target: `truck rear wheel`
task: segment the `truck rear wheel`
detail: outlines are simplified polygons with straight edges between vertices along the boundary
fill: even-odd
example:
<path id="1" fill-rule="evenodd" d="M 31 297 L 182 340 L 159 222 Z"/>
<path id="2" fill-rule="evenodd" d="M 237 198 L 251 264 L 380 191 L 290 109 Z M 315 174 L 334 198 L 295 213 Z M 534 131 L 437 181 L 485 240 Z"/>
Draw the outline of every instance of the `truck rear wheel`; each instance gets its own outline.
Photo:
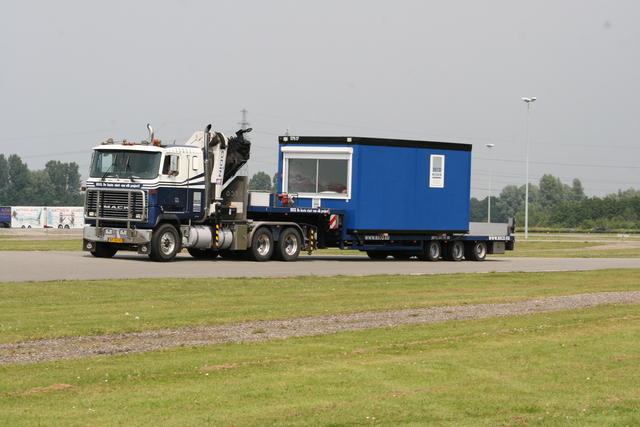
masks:
<path id="1" fill-rule="evenodd" d="M 103 258 L 109 258 L 113 257 L 116 253 L 117 249 L 108 243 L 99 242 L 95 242 L 95 251 L 91 252 L 94 257 Z"/>
<path id="2" fill-rule="evenodd" d="M 442 249 L 439 241 L 430 241 L 425 244 L 424 252 L 418 255 L 418 259 L 425 261 L 439 261 L 442 254 Z"/>
<path id="3" fill-rule="evenodd" d="M 280 237 L 277 243 L 275 251 L 276 259 L 283 261 L 293 261 L 297 259 L 301 250 L 301 237 L 298 231 L 292 227 L 287 227 L 280 233 Z"/>
<path id="4" fill-rule="evenodd" d="M 487 252 L 487 246 L 485 242 L 470 242 L 465 248 L 465 257 L 467 260 L 478 261 L 482 261 L 486 258 Z"/>
<path id="5" fill-rule="evenodd" d="M 257 261 L 266 261 L 270 259 L 274 251 L 274 242 L 272 233 L 267 227 L 260 227 L 253 235 L 251 246 L 247 251 L 247 255 L 250 260 Z"/>
<path id="6" fill-rule="evenodd" d="M 149 256 L 152 260 L 160 262 L 172 261 L 180 250 L 180 244 L 178 232 L 175 227 L 169 224 L 163 224 L 153 233 L 150 245 L 151 252 L 150 252 Z"/>
<path id="7" fill-rule="evenodd" d="M 463 241 L 453 241 L 445 244 L 445 250 L 444 255 L 446 260 L 451 261 L 456 261 L 454 262 L 461 261 L 464 257 L 465 253 L 465 249 Z"/>

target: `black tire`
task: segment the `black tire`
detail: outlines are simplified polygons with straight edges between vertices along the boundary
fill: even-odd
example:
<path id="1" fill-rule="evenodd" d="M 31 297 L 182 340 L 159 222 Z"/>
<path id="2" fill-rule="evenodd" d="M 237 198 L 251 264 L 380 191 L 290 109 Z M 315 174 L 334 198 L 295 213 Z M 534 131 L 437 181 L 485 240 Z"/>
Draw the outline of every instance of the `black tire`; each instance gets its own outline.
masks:
<path id="1" fill-rule="evenodd" d="M 247 249 L 247 255 L 248 259 L 260 262 L 270 260 L 275 248 L 273 236 L 270 230 L 265 227 L 261 227 L 254 232 L 250 248 Z"/>
<path id="2" fill-rule="evenodd" d="M 300 234 L 294 227 L 288 227 L 281 232 L 275 250 L 275 258 L 281 261 L 293 261 L 297 259 L 300 253 L 302 245 L 302 239 Z"/>
<path id="3" fill-rule="evenodd" d="M 463 260 L 465 253 L 465 249 L 463 241 L 453 241 L 446 244 L 445 247 L 444 256 L 446 260 L 451 261 L 457 262 Z"/>
<path id="4" fill-rule="evenodd" d="M 116 254 L 117 250 L 115 247 L 108 243 L 99 242 L 95 242 L 95 251 L 90 252 L 94 257 L 101 258 L 111 258 Z"/>
<path id="5" fill-rule="evenodd" d="M 384 260 L 389 256 L 388 252 L 382 251 L 366 251 L 367 256 L 371 259 L 374 260 Z"/>
<path id="6" fill-rule="evenodd" d="M 425 245 L 424 253 L 418 255 L 418 259 L 425 261 L 439 261 L 442 254 L 442 247 L 439 241 L 428 241 Z"/>
<path id="7" fill-rule="evenodd" d="M 177 254 L 181 249 L 181 244 L 178 232 L 175 227 L 169 224 L 163 224 L 156 229 L 153 234 L 150 245 L 151 252 L 150 252 L 149 257 L 153 260 L 159 262 L 167 262 L 173 260 Z"/>
<path id="8" fill-rule="evenodd" d="M 397 260 L 409 260 L 412 256 L 412 254 L 405 252 L 401 251 L 397 252 L 394 251 L 392 254 L 392 257 Z"/>
<path id="9" fill-rule="evenodd" d="M 208 249 L 203 250 L 199 249 L 188 248 L 187 250 L 190 255 L 195 258 L 200 259 L 215 259 L 219 254 L 219 252 L 214 250 Z"/>
<path id="10" fill-rule="evenodd" d="M 482 261 L 486 258 L 487 252 L 487 246 L 485 242 L 469 242 L 465 247 L 465 259 L 473 261 Z"/>

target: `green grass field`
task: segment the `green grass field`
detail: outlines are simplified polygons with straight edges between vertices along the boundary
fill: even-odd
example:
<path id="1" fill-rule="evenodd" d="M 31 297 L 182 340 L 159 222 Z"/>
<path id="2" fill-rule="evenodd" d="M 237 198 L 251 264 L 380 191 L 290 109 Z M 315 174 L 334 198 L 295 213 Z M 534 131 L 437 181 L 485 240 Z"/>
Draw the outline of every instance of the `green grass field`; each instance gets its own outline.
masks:
<path id="1" fill-rule="evenodd" d="M 180 347 L 149 353 L 0 366 L 0 426 L 453 426 L 636 426 L 640 413 L 640 304 L 602 306 L 560 312 L 396 327 L 301 338 L 199 347 Z M 32 339 L 130 332 L 189 326 L 220 325 L 239 321 L 276 319 L 375 310 L 515 301 L 552 296 L 640 289 L 640 269 L 577 272 L 464 274 L 431 276 L 297 277 L 274 279 L 163 279 L 0 283 L 0 343 L 14 343 Z M 534 252 L 555 248 L 537 245 L 528 247 Z"/>
<path id="2" fill-rule="evenodd" d="M 304 338 L 193 348 L 178 348 L 144 354 L 1 366 L 0 413 L 6 425 L 298 425 L 572 425 L 633 425 L 640 398 L 638 336 L 639 306 L 600 307 L 557 313 L 391 328 Z M 638 289 L 637 269 L 566 273 L 445 275 L 441 276 L 386 276 L 321 278 L 98 281 L 69 281 L 1 284 L 0 305 L 3 342 L 17 342 L 30 338 L 87 335 L 226 323 L 242 320 L 271 319 L 368 310 L 512 301 L 544 296 Z"/>
<path id="3" fill-rule="evenodd" d="M 175 349 L 152 353 L 0 367 L 2 377 L 0 411 L 4 425 L 21 426 L 45 425 L 78 426 L 124 425 L 129 426 L 319 426 L 476 426 L 570 426 L 634 426 L 640 416 L 639 356 L 636 342 L 640 341 L 638 306 L 610 306 L 558 313 L 403 327 L 254 343 Z"/>

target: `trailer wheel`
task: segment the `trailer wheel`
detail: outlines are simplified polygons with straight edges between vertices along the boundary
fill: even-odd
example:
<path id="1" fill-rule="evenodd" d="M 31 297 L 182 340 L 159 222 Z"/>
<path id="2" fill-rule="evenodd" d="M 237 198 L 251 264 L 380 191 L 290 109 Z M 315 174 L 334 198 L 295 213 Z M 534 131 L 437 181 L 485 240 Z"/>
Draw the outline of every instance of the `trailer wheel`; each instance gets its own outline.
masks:
<path id="1" fill-rule="evenodd" d="M 149 256 L 152 260 L 160 262 L 172 261 L 180 250 L 180 244 L 178 232 L 175 227 L 169 224 L 163 224 L 153 233 L 150 245 L 151 252 L 150 252 Z"/>
<path id="2" fill-rule="evenodd" d="M 257 261 L 266 261 L 270 259 L 274 251 L 274 242 L 272 233 L 267 227 L 260 227 L 253 235 L 251 246 L 247 251 L 247 255 L 250 260 Z"/>
<path id="3" fill-rule="evenodd" d="M 94 257 L 101 258 L 109 258 L 113 257 L 116 253 L 117 249 L 108 243 L 96 242 L 95 245 L 95 251 L 90 252 Z"/>
<path id="4" fill-rule="evenodd" d="M 425 261 L 439 261 L 442 254 L 442 248 L 439 241 L 430 241 L 426 243 L 423 253 L 418 255 L 418 259 Z"/>
<path id="5" fill-rule="evenodd" d="M 478 261 L 482 261 L 486 258 L 487 252 L 487 246 L 485 242 L 476 242 L 474 243 L 469 243 L 465 248 L 465 257 L 467 260 Z"/>
<path id="6" fill-rule="evenodd" d="M 301 237 L 298 231 L 292 227 L 288 227 L 283 230 L 277 243 L 275 251 L 275 258 L 282 261 L 293 261 L 297 259 L 301 250 Z"/>
<path id="7" fill-rule="evenodd" d="M 374 260 L 384 260 L 389 256 L 388 252 L 382 251 L 366 251 L 367 256 L 371 259 Z"/>
<path id="8" fill-rule="evenodd" d="M 219 251 L 215 251 L 210 249 L 205 249 L 205 250 L 189 248 L 187 250 L 190 255 L 195 258 L 200 259 L 214 259 L 219 255 Z"/>
<path id="9" fill-rule="evenodd" d="M 445 244 L 445 250 L 444 255 L 447 261 L 453 261 L 457 262 L 460 261 L 464 258 L 465 250 L 464 245 L 462 241 L 455 241 Z"/>

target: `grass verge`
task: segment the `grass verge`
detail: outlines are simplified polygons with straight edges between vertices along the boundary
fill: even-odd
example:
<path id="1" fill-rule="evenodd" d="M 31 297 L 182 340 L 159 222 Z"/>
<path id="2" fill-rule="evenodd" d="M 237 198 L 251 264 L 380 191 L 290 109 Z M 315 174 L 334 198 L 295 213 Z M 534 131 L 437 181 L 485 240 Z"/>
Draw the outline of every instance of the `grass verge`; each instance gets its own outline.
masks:
<path id="1" fill-rule="evenodd" d="M 50 238 L 39 240 L 32 239 L 24 240 L 17 238 L 4 238 L 0 240 L 0 251 L 82 251 L 82 239 L 72 238 Z"/>
<path id="2" fill-rule="evenodd" d="M 0 283 L 0 342 L 18 342 L 30 339 L 107 334 L 192 326 L 205 326 L 225 324 L 240 321 L 282 319 L 327 314 L 453 305 L 506 302 L 544 297 L 597 292 L 638 290 L 638 273 L 637 269 L 575 272 L 455 274 L 448 275 L 392 276 L 382 275 L 353 277 L 349 276 L 322 277 L 312 276 L 283 278 L 187 279 L 157 279 Z"/>

